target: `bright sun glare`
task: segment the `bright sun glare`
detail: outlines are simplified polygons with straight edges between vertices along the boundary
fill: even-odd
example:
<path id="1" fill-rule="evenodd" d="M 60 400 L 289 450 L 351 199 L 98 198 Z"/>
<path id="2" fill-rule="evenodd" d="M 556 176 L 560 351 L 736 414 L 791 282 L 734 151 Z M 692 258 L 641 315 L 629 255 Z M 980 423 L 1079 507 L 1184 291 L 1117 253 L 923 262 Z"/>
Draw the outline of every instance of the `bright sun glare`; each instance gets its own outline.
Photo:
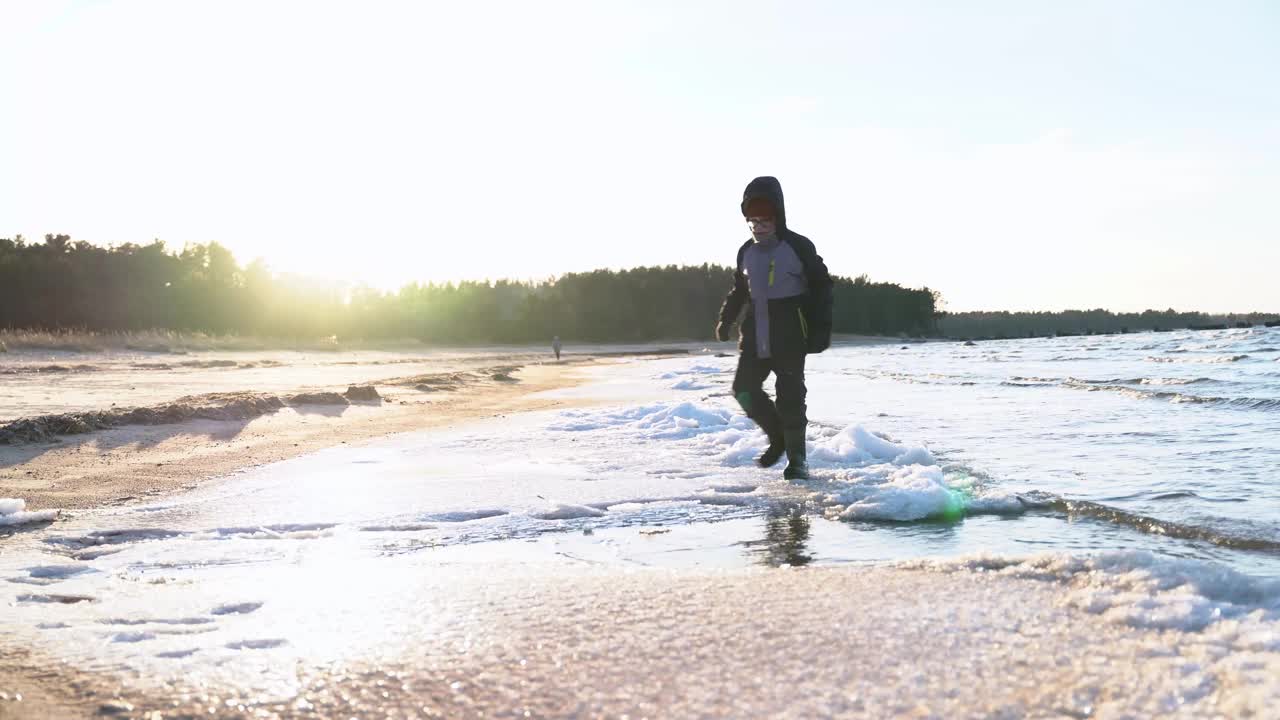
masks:
<path id="1" fill-rule="evenodd" d="M 707 3 L 383 3 L 360 6 L 303 2 L 228 4 L 66 2 L 6 5 L 1 11 L 0 90 L 19 111 L 0 118 L 0 216 L 8 233 L 64 232 L 95 243 L 221 241 L 243 262 L 262 256 L 274 268 L 393 288 L 410 281 L 494 278 L 540 279 L 570 271 L 675 263 L 729 262 L 745 231 L 735 209 L 744 181 L 761 173 L 782 177 L 796 226 L 819 242 L 835 273 L 942 289 L 950 308 L 1177 307 L 1246 311 L 1275 304 L 1265 269 L 1279 260 L 1280 219 L 1269 209 L 1278 192 L 1280 93 L 1263 68 L 1280 66 L 1270 9 L 1255 21 L 1193 5 L 1068 8 L 1024 5 L 987 15 L 935 3 L 925 10 L 876 4 L 724 7 Z"/>

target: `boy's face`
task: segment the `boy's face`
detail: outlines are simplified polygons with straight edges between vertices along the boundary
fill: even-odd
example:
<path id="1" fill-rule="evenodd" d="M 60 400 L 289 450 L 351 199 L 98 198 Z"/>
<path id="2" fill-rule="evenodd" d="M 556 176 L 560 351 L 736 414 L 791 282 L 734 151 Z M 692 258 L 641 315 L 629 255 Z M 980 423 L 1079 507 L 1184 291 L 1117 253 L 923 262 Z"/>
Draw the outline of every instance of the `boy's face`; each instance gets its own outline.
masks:
<path id="1" fill-rule="evenodd" d="M 771 215 L 751 215 L 745 218 L 753 235 L 757 239 L 761 239 L 772 235 L 776 230 L 776 225 L 775 218 Z"/>

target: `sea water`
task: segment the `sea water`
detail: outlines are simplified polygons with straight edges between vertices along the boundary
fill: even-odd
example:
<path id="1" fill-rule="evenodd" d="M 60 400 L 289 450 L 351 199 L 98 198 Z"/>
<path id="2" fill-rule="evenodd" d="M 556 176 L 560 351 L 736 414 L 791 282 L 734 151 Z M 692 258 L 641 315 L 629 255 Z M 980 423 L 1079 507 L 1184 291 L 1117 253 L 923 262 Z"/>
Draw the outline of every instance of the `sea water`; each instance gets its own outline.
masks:
<path id="1" fill-rule="evenodd" d="M 353 643 L 384 651 L 406 628 L 423 623 L 424 602 L 440 605 L 430 622 L 449 622 L 448 591 L 458 573 L 576 572 L 862 563 L 931 563 L 953 568 L 1114 577 L 1106 593 L 1091 591 L 1083 606 L 1143 625 L 1198 630 L 1223 618 L 1247 616 L 1270 624 L 1280 609 L 1280 496 L 1275 487 L 1280 441 L 1280 329 L 1257 329 L 962 343 L 939 342 L 839 347 L 808 359 L 810 480 L 791 482 L 753 463 L 766 441 L 732 400 L 733 356 L 632 361 L 595 367 L 588 385 L 549 394 L 566 402 L 591 397 L 585 407 L 495 418 L 444 431 L 405 434 L 263 466 L 153 504 L 79 512 L 38 524 L 17 501 L 0 504 L 0 605 L 7 609 L 0 631 L 18 642 L 50 647 L 69 660 L 193 678 L 202 673 L 263 673 L 265 666 L 233 660 L 248 652 L 291 654 L 314 662 L 351 653 Z M 420 584 L 429 580 L 441 587 L 426 601 Z"/>
<path id="2" fill-rule="evenodd" d="M 821 421 L 830 416 L 838 424 L 862 416 L 878 431 L 928 444 L 953 485 L 966 474 L 982 487 L 1016 493 L 1028 507 L 993 532 L 984 532 L 983 542 L 1000 551 L 1015 551 L 1020 544 L 1075 551 L 1138 548 L 1164 555 L 1215 560 L 1241 569 L 1275 576 L 1280 569 L 1280 476 L 1280 328 L 1256 328 L 1205 332 L 1180 332 L 878 347 L 819 356 L 811 364 L 811 414 Z M 824 384 L 840 389 L 824 394 Z M 954 532 L 967 534 L 964 522 Z"/>

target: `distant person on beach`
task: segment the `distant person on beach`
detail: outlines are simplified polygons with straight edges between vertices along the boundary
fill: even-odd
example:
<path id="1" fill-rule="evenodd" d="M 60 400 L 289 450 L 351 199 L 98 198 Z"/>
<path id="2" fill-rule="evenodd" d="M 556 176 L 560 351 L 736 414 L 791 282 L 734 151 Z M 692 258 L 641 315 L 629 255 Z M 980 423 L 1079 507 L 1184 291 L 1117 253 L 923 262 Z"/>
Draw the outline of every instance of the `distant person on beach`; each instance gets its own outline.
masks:
<path id="1" fill-rule="evenodd" d="M 782 189 L 776 177 L 759 177 L 748 183 L 740 207 L 753 236 L 738 249 L 733 285 L 722 306 L 715 332 L 719 342 L 729 340 L 731 327 L 745 304 L 747 312 L 740 325 L 740 355 L 733 385 L 734 396 L 748 417 L 755 421 L 768 437 L 769 446 L 757 461 L 761 467 L 773 467 L 785 452 L 789 461 L 783 476 L 790 480 L 808 478 L 806 454 L 806 389 L 803 372 L 807 353 L 820 353 L 830 346 L 832 321 L 832 280 L 812 241 L 787 228 Z M 775 376 L 776 406 L 762 387 L 771 371 Z"/>
<path id="2" fill-rule="evenodd" d="M 560 338 L 554 335 L 552 345 L 556 360 L 559 361 L 561 356 L 561 352 L 562 344 Z"/>

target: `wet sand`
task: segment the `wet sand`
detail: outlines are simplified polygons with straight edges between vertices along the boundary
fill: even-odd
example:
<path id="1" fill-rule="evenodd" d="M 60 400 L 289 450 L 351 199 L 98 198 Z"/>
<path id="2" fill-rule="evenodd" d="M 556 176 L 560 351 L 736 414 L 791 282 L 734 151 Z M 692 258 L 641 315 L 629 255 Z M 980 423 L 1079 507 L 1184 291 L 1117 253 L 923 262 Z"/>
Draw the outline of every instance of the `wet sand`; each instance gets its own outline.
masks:
<path id="1" fill-rule="evenodd" d="M 570 387 L 583 381 L 579 372 L 596 361 L 582 360 L 575 363 L 527 365 L 512 373 L 512 380 L 466 383 L 451 392 L 425 394 L 406 386 L 382 386 L 382 404 L 319 405 L 292 407 L 244 422 L 201 420 L 172 425 L 128 426 L 64 438 L 58 443 L 0 445 L 0 497 L 26 498 L 29 510 L 55 508 L 67 511 L 153 500 L 166 495 L 184 492 L 244 468 L 281 461 L 338 444 L 354 444 L 392 434 L 447 427 L 473 420 L 510 413 L 589 404 L 585 399 L 539 398 L 538 393 Z M 0 656 L 0 719 L 90 717 L 98 713 L 99 679 L 82 677 L 22 647 L 1 647 Z M 0 622 L 0 640 L 6 635 Z"/>
<path id="2" fill-rule="evenodd" d="M 529 365 L 516 372 L 513 381 L 480 381 L 460 386 L 452 392 L 424 393 L 407 386 L 379 385 L 384 400 L 381 404 L 301 405 L 246 421 L 198 420 L 174 425 L 128 426 L 61 438 L 61 442 L 0 445 L 0 497 L 26 498 L 30 510 L 53 508 L 72 510 L 145 500 L 187 490 L 240 469 L 280 461 L 334 445 L 355 443 L 396 433 L 442 427 L 503 414 L 581 404 L 586 401 L 539 398 L 537 393 L 568 387 L 581 381 L 576 372 L 588 364 Z"/>
<path id="3" fill-rule="evenodd" d="M 181 678 L 125 677 L 106 682 L 82 673 L 65 673 L 81 686 L 43 684 L 23 703 L 0 702 L 0 718 L 88 717 L 116 707 L 122 717 L 263 717 L 282 718 L 389 717 L 727 717 L 974 718 L 1265 717 L 1277 698 L 1266 680 L 1280 670 L 1275 653 L 1232 653 L 1200 636 L 1122 627 L 1061 603 L 1061 588 L 1057 583 L 976 573 L 946 573 L 888 568 L 821 568 L 706 572 L 537 572 L 499 564 L 488 572 L 424 574 L 412 584 L 422 599 L 424 617 L 446 612 L 451 621 L 404 628 L 403 636 L 372 654 L 355 652 L 346 661 L 270 668 L 295 693 L 286 699 L 267 699 L 260 691 L 223 682 L 198 686 Z"/>

